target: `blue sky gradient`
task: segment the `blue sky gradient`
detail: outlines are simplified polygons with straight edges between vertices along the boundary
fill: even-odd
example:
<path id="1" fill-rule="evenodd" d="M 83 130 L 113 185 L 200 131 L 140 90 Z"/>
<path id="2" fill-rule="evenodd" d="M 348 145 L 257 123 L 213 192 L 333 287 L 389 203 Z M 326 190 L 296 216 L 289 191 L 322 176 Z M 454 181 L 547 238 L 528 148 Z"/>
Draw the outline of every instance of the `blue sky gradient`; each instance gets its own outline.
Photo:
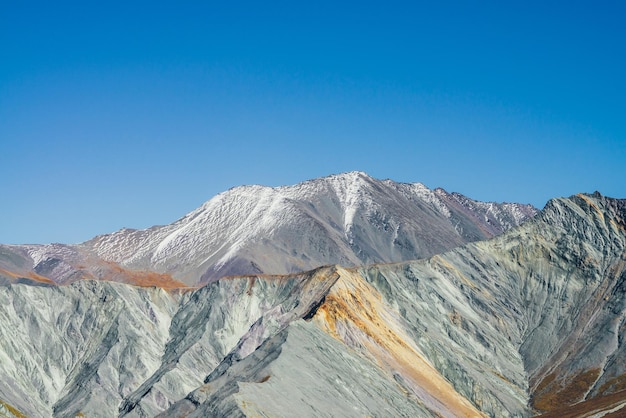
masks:
<path id="1" fill-rule="evenodd" d="M 174 221 L 221 191 L 242 184 L 284 185 L 339 172 L 362 170 L 373 176 L 446 188 L 479 200 L 531 203 L 541 208 L 549 198 L 597 190 L 606 195 L 626 199 L 626 24 L 626 3 L 618 1 L 582 2 L 519 2 L 514 6 L 496 2 L 315 2 L 307 5 L 296 2 L 230 2 L 226 5 L 215 2 L 104 2 L 58 2 L 3 2 L 0 8 L 0 172 L 4 200 L 0 208 L 0 243 L 75 243 L 124 227 L 142 228 Z"/>

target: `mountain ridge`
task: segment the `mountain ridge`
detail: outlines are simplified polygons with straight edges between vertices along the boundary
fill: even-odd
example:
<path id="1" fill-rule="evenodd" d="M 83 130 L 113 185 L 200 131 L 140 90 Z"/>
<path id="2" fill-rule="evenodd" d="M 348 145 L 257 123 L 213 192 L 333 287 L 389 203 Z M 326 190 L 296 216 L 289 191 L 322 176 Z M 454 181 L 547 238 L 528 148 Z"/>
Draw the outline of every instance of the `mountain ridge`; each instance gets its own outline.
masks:
<path id="1" fill-rule="evenodd" d="M 176 280 L 192 286 L 215 280 L 222 276 L 267 273 L 285 274 L 308 270 L 325 264 L 340 264 L 348 266 L 423 258 L 466 243 L 495 236 L 535 215 L 538 211 L 530 205 L 485 203 L 475 201 L 457 193 L 447 193 L 442 189 L 430 190 L 420 183 L 397 183 L 390 180 L 377 180 L 361 172 L 352 172 L 307 181 L 293 186 L 268 187 L 255 185 L 232 188 L 215 196 L 193 211 L 171 224 L 139 230 L 125 229 L 96 237 L 79 245 L 52 244 L 47 246 L 1 246 L 6 258 L 18 259 L 19 263 L 0 262 L 0 268 L 18 273 L 27 265 L 38 274 L 45 276 L 57 283 L 67 283 L 82 277 L 122 277 L 112 270 L 147 271 L 170 276 Z M 97 266 L 84 271 L 80 266 Z"/>
<path id="2" fill-rule="evenodd" d="M 223 416 L 286 415 L 297 410 L 302 416 L 388 414 L 399 416 L 477 416 L 522 417 L 554 412 L 565 406 L 575 413 L 590 409 L 599 417 L 626 406 L 623 385 L 626 380 L 626 346 L 622 344 L 626 320 L 626 200 L 581 194 L 552 200 L 538 216 L 489 240 L 470 243 L 426 259 L 350 268 L 331 266 L 293 275 L 222 278 L 194 291 L 174 292 L 101 281 L 78 281 L 63 287 L 40 287 L 15 284 L 0 287 L 0 357 L 13 360 L 0 363 L 0 388 L 0 400 L 30 416 L 98 415 L 98 411 L 115 411 L 121 416 Z M 48 347 L 33 346 L 32 338 Z M 25 402 L 25 392 L 34 397 Z"/>

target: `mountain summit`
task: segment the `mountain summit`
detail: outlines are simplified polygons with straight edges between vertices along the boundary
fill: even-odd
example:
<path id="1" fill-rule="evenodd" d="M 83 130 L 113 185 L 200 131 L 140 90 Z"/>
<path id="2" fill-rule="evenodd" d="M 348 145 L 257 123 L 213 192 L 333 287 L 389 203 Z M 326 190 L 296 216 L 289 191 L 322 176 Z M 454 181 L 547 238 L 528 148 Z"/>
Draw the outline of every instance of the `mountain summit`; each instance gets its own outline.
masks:
<path id="1" fill-rule="evenodd" d="M 0 359 L 0 406 L 0 415 L 55 416 L 184 417 L 301 416 L 527 417 L 543 413 L 546 417 L 617 416 L 626 406 L 626 325 L 626 200 L 582 194 L 553 200 L 534 218 L 489 240 L 470 243 L 423 260 L 348 268 L 329 266 L 286 276 L 258 275 L 220 278 L 200 288 L 174 291 L 109 282 L 81 280 L 66 286 L 30 286 L 22 283 L 0 286 Z"/>
<path id="2" fill-rule="evenodd" d="M 361 172 L 351 172 L 307 181 L 296 185 L 282 187 L 240 186 L 219 194 L 188 215 L 169 225 L 140 230 L 125 229 L 98 237 L 77 246 L 52 245 L 44 246 L 1 246 L 0 251 L 6 255 L 0 259 L 0 269 L 22 276 L 33 273 L 57 283 L 69 283 L 84 277 L 133 282 L 129 272 L 151 271 L 174 283 L 176 279 L 191 285 L 207 283 L 225 276 L 262 273 L 285 274 L 308 270 L 324 265 L 337 264 L 346 266 L 403 261 L 428 257 L 467 243 L 493 237 L 533 217 L 538 212 L 532 206 L 512 203 L 483 203 L 440 189 L 431 190 L 419 183 L 399 183 L 389 180 L 377 180 Z"/>

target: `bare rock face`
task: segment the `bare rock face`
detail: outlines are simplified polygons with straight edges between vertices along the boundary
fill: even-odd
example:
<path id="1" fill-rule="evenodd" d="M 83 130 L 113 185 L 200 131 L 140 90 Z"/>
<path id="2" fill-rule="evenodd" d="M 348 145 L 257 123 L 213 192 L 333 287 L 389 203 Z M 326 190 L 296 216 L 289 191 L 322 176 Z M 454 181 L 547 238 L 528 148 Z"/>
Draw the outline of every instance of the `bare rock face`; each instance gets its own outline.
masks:
<path id="1" fill-rule="evenodd" d="M 35 286 L 25 283 L 0 286 L 0 406 L 2 411 L 36 417 L 59 416 L 225 416 L 361 416 L 525 417 L 544 412 L 549 416 L 605 415 L 626 407 L 624 334 L 626 261 L 626 200 L 609 199 L 596 194 L 552 200 L 537 217 L 491 240 L 472 243 L 425 260 L 350 268 L 331 266 L 296 275 L 223 278 L 198 289 L 169 290 L 98 281 L 79 281 L 67 286 Z"/>
<path id="2" fill-rule="evenodd" d="M 450 194 L 441 189 L 431 190 L 419 183 L 407 184 L 376 180 L 359 171 L 309 181 L 293 186 L 282 187 L 242 186 L 219 194 L 196 210 L 170 225 L 153 227 L 145 230 L 124 229 L 108 235 L 99 236 L 85 243 L 75 246 L 56 244 L 41 246 L 0 246 L 0 280 L 12 281 L 10 275 L 25 280 L 46 280 L 64 284 L 83 279 L 101 279 L 141 284 L 146 282 L 169 279 L 173 288 L 178 280 L 188 285 L 203 284 L 225 276 L 252 274 L 288 274 L 331 264 L 353 266 L 375 263 L 403 261 L 429 257 L 466 243 L 493 237 L 533 217 L 537 211 L 531 205 L 486 203 L 474 201 L 456 193 Z"/>
<path id="3" fill-rule="evenodd" d="M 7 360 L 0 362 L 0 399 L 29 416 L 74 416 L 80 412 L 88 416 L 137 415 L 154 415 L 198 386 L 236 345 L 244 356 L 254 351 L 259 343 L 296 318 L 308 316 L 333 283 L 333 275 L 322 272 L 324 281 L 312 273 L 286 278 L 245 278 L 220 281 L 194 291 L 168 292 L 159 288 L 143 288 L 117 283 L 97 281 L 83 281 L 60 287 L 45 287 L 16 284 L 0 288 L 0 321 L 0 358 Z"/>

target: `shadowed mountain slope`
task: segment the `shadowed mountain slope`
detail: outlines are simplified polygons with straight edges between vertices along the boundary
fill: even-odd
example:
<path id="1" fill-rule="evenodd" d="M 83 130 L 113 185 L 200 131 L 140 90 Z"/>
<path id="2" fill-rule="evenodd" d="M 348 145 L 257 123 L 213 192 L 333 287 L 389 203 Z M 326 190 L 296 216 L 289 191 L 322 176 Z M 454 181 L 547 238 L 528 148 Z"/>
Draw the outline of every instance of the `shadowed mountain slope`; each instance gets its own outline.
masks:
<path id="1" fill-rule="evenodd" d="M 221 279 L 197 290 L 173 291 L 94 281 L 81 281 L 63 287 L 11 284 L 0 288 L 0 366 L 0 399 L 2 403 L 29 416 L 117 415 L 126 417 L 161 416 L 293 416 L 367 416 L 530 416 L 544 412 L 592 410 L 599 417 L 625 406 L 626 356 L 623 343 L 626 302 L 623 283 L 626 278 L 626 200 L 609 199 L 596 194 L 551 200 L 537 217 L 493 239 L 469 244 L 425 260 L 353 268 L 329 267 L 289 276 L 255 276 Z"/>

